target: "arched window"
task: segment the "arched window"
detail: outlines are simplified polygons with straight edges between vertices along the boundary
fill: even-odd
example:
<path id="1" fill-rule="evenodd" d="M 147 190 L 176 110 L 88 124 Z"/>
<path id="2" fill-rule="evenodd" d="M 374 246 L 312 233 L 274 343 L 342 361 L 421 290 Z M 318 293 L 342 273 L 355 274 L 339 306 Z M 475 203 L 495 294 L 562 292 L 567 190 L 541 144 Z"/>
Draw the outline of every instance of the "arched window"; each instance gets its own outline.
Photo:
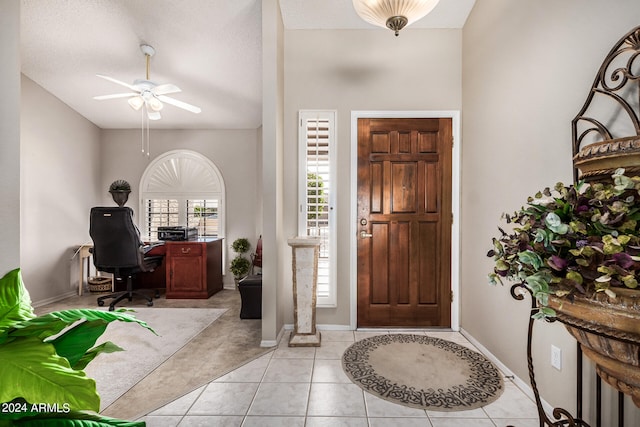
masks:
<path id="1" fill-rule="evenodd" d="M 225 236 L 225 189 L 223 177 L 214 163 L 204 156 L 196 152 L 185 150 L 174 150 L 163 154 L 152 161 L 143 174 L 140 185 L 140 210 L 143 218 L 142 231 L 151 242 L 157 240 L 157 231 L 159 226 L 185 226 L 197 228 L 199 236 Z"/>

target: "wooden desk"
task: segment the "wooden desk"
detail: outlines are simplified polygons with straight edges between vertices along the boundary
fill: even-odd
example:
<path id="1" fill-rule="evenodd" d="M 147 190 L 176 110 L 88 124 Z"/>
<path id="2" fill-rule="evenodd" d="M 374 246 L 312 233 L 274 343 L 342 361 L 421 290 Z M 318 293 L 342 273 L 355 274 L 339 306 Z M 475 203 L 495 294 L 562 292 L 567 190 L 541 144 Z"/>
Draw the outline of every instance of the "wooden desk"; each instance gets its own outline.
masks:
<path id="1" fill-rule="evenodd" d="M 166 241 L 164 245 L 153 249 L 148 255 L 160 255 L 164 253 L 163 263 L 152 273 L 138 274 L 134 279 L 134 287 L 139 288 L 166 288 L 166 298 L 171 299 L 177 298 L 206 299 L 223 288 L 222 267 L 222 238 L 199 238 L 194 240 L 184 241 Z"/>

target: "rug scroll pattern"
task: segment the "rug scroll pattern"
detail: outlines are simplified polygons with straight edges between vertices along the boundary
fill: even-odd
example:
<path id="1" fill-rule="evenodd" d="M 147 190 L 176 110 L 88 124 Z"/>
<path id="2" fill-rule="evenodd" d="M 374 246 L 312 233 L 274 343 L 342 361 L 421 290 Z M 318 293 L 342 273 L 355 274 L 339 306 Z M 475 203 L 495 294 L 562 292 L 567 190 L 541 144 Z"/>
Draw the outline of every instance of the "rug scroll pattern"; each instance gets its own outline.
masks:
<path id="1" fill-rule="evenodd" d="M 351 380 L 365 390 L 381 398 L 410 407 L 440 411 L 458 411 L 474 409 L 487 405 L 497 399 L 504 389 L 502 376 L 492 362 L 479 353 L 461 345 L 446 340 L 423 335 L 403 334 L 386 334 L 360 340 L 347 349 L 343 355 L 342 362 L 344 371 Z M 393 343 L 416 343 L 425 346 L 424 351 L 438 349 L 444 351 L 447 360 L 432 369 L 456 369 L 463 366 L 469 374 L 463 383 L 452 382 L 448 387 L 432 388 L 427 381 L 421 389 L 390 380 L 379 374 L 375 366 L 370 363 L 370 356 L 375 352 Z M 415 366 L 406 366 L 406 374 L 409 379 Z"/>

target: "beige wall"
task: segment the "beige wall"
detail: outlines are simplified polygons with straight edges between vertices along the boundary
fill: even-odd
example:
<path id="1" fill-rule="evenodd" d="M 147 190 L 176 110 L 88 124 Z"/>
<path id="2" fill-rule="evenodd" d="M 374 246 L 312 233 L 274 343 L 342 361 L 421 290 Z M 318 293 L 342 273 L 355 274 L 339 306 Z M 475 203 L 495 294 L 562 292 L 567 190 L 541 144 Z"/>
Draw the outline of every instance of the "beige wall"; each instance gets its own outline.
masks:
<path id="1" fill-rule="evenodd" d="M 465 26 L 463 36 L 462 256 L 461 260 L 462 312 L 461 326 L 527 383 L 526 350 L 526 326 L 530 301 L 516 302 L 509 296 L 507 287 L 489 287 L 486 275 L 492 270 L 492 262 L 485 255 L 491 246 L 491 238 L 496 235 L 501 213 L 516 210 L 536 191 L 559 181 L 569 183 L 572 178 L 570 121 L 582 106 L 601 62 L 612 46 L 628 31 L 639 24 L 640 3 L 635 0 L 608 2 L 593 0 L 538 1 L 478 0 Z M 538 323 L 534 335 L 536 373 L 543 396 L 550 403 L 574 410 L 574 381 L 575 343 L 561 326 Z M 550 366 L 550 344 L 562 348 L 564 367 L 560 373 Z M 628 413 L 635 413 L 636 420 L 626 425 L 639 425 L 638 411 L 630 403 Z"/>
<path id="2" fill-rule="evenodd" d="M 2 201 L 0 205 L 0 217 L 2 225 L 0 229 L 0 278 L 9 271 L 20 266 L 20 53 L 19 49 L 20 33 L 20 7 L 19 2 L 0 2 L 0 61 L 0 91 L 2 98 L 0 105 L 0 197 Z"/>
<path id="3" fill-rule="evenodd" d="M 324 109 L 337 111 L 337 175 L 335 188 L 339 189 L 336 202 L 337 220 L 337 308 L 318 308 L 317 319 L 319 324 L 346 327 L 350 325 L 350 275 L 350 252 L 354 237 L 350 234 L 351 143 L 351 111 L 460 110 L 462 97 L 461 68 L 462 31 L 458 30 L 418 30 L 408 29 L 396 37 L 389 31 L 367 30 L 318 31 L 310 30 L 285 30 L 285 71 L 284 162 L 285 166 L 284 232 L 289 238 L 297 234 L 297 171 L 298 111 L 302 109 Z M 293 323 L 292 297 L 287 299 L 286 323 Z M 287 277 L 287 293 L 291 293 L 291 270 Z"/>
<path id="4" fill-rule="evenodd" d="M 282 206 L 283 202 L 283 94 L 284 90 L 283 59 L 283 25 L 278 0 L 262 0 L 263 96 L 263 121 L 261 142 L 262 163 L 261 161 L 263 201 L 262 219 L 263 241 L 263 279 L 262 296 L 263 300 L 262 321 L 262 342 L 264 346 L 274 345 L 284 323 L 286 282 L 284 278 L 287 270 L 285 263 L 286 239 L 282 232 L 283 216 Z"/>
<path id="5" fill-rule="evenodd" d="M 77 292 L 77 275 L 69 276 L 77 264 L 76 259 L 71 259 L 74 254 L 74 246 L 88 242 L 89 208 L 99 200 L 101 162 L 99 156 L 100 130 L 62 102 L 23 75 L 22 79 L 21 132 L 21 260 L 20 265 L 25 283 L 30 292 L 32 299 L 36 304 L 58 299 L 62 296 Z"/>
<path id="6" fill-rule="evenodd" d="M 139 221 L 143 220 L 139 212 L 139 186 L 143 173 L 153 159 L 169 151 L 179 149 L 191 150 L 202 154 L 215 164 L 222 174 L 225 183 L 226 199 L 226 232 L 225 245 L 227 252 L 227 265 L 234 253 L 229 247 L 236 238 L 247 237 L 254 248 L 259 235 L 256 226 L 257 205 L 256 188 L 258 180 L 256 169 L 258 137 L 258 130 L 150 130 L 150 157 L 141 153 L 141 136 L 139 128 L 129 130 L 101 130 L 101 174 L 98 192 L 102 205 L 115 205 L 108 192 L 109 184 L 117 179 L 126 179 L 133 187 L 127 205 L 134 210 Z M 233 287 L 233 276 L 226 273 L 224 280 L 226 286 Z"/>

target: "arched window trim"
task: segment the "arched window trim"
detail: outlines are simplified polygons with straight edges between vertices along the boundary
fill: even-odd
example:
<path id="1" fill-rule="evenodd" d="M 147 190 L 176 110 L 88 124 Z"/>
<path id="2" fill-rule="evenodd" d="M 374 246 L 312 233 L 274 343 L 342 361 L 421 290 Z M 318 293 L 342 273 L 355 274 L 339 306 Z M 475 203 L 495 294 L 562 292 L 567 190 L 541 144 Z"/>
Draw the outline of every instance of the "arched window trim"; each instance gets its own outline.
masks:
<path id="1" fill-rule="evenodd" d="M 150 199 L 175 199 L 181 202 L 191 199 L 219 199 L 218 214 L 219 223 L 218 228 L 218 237 L 224 238 L 226 234 L 226 204 L 224 179 L 218 167 L 207 157 L 195 151 L 179 149 L 166 152 L 152 160 L 145 170 L 140 180 L 139 195 L 139 208 L 141 224 L 139 224 L 144 235 L 148 236 L 145 200 Z M 186 178 L 190 182 L 185 182 L 185 174 L 174 167 L 168 169 L 164 168 L 167 162 L 175 161 L 186 160 L 191 166 L 190 170 L 199 170 L 204 174 L 209 173 L 210 175 L 203 178 L 201 182 L 193 181 L 199 177 L 193 175 Z M 165 180 L 164 189 L 162 189 L 163 185 L 157 182 Z M 167 185 L 166 181 L 170 181 L 174 185 Z M 152 186 L 156 188 L 149 190 Z"/>

